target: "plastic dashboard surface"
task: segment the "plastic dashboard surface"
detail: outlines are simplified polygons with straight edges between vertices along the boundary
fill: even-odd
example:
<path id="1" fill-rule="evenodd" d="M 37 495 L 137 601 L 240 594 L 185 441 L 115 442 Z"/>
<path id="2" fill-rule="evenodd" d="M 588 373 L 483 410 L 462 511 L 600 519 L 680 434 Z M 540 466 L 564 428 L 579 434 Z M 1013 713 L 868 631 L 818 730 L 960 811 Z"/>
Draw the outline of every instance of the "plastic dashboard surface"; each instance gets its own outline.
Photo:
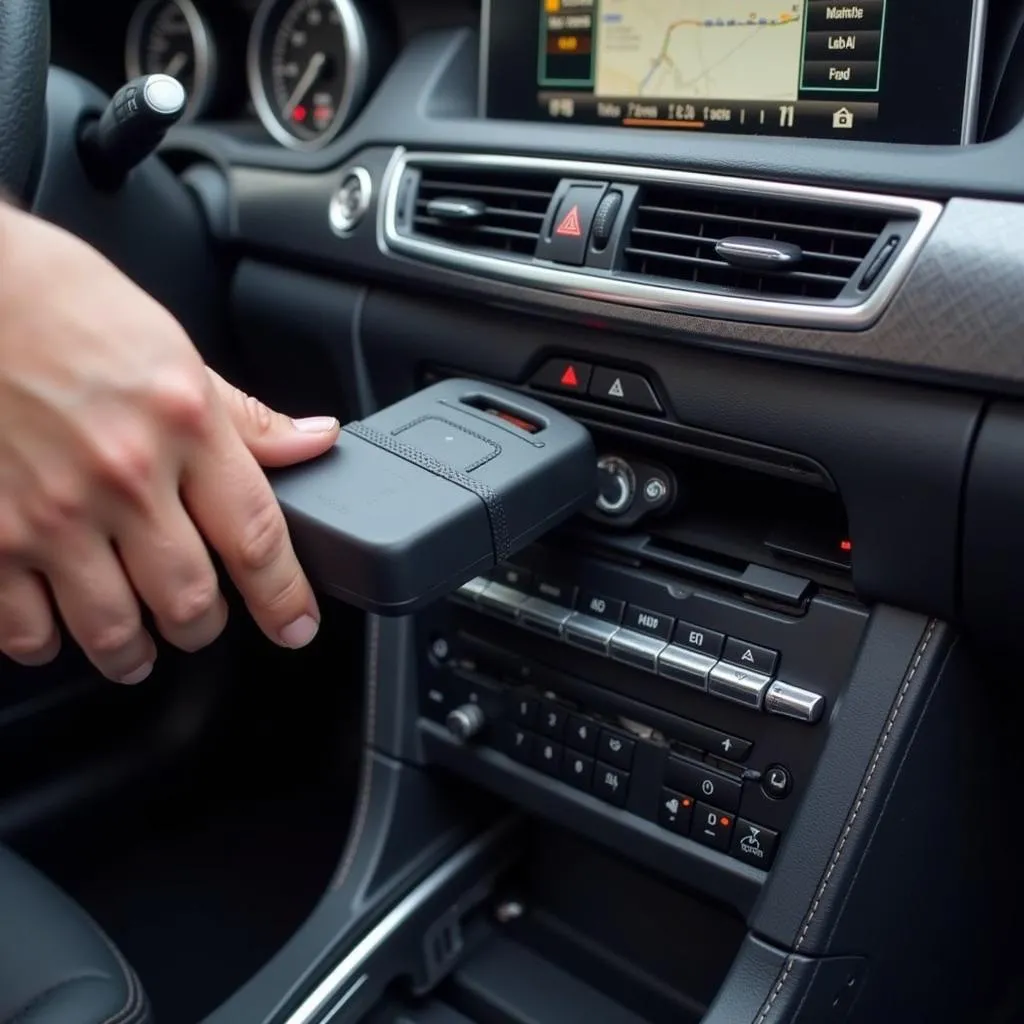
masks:
<path id="1" fill-rule="evenodd" d="M 315 154 L 290 154 L 269 147 L 246 145 L 196 126 L 177 131 L 169 145 L 200 153 L 228 170 L 232 185 L 232 233 L 235 241 L 289 261 L 316 262 L 324 271 L 388 281 L 576 319 L 596 319 L 647 333 L 814 361 L 871 362 L 877 368 L 902 375 L 963 382 L 966 377 L 991 388 L 1019 392 L 1024 384 L 1024 349 L 1019 345 L 1020 281 L 1024 275 L 1024 206 L 1008 200 L 1024 199 L 1024 187 L 1017 170 L 1024 161 L 1024 126 L 991 143 L 965 147 L 930 147 L 730 137 L 679 137 L 639 130 L 555 126 L 480 120 L 476 115 L 478 40 L 474 32 L 459 30 L 423 34 L 408 46 L 363 112 L 338 142 Z M 556 295 L 442 269 L 382 252 L 376 222 L 384 173 L 397 147 L 534 154 L 654 167 L 673 167 L 774 180 L 853 187 L 871 191 L 951 200 L 888 311 L 869 330 L 849 332 L 766 326 L 620 306 L 585 295 Z M 345 166 L 365 165 L 375 182 L 370 214 L 348 238 L 338 238 L 330 229 L 326 212 Z"/>

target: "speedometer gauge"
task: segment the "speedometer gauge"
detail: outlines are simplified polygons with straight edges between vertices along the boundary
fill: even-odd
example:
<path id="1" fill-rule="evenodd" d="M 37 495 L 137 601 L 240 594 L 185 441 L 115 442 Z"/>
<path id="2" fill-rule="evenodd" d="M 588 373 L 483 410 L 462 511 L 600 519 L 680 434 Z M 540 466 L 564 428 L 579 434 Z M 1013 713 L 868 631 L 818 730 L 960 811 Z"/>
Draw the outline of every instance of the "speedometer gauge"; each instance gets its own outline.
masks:
<path id="1" fill-rule="evenodd" d="M 216 56 L 211 34 L 206 21 L 191 0 L 144 0 L 133 13 L 128 29 L 125 54 L 127 75 L 131 78 L 157 73 L 167 74 L 181 82 L 189 96 L 185 116 L 190 119 L 200 115 L 208 104 L 214 88 Z"/>
<path id="2" fill-rule="evenodd" d="M 367 79 L 369 60 L 365 27 L 353 0 L 265 0 L 255 19 L 249 44 L 248 73 L 253 102 L 262 123 L 277 140 L 295 149 L 316 149 L 336 137 L 361 98 Z"/>

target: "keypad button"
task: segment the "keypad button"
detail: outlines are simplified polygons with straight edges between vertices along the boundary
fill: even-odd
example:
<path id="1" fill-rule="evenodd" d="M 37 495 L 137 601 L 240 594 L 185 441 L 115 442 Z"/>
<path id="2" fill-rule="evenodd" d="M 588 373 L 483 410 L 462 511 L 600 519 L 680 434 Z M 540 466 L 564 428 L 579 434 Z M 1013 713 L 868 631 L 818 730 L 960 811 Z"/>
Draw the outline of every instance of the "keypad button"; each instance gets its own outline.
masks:
<path id="1" fill-rule="evenodd" d="M 561 740 L 568 715 L 566 709 L 548 702 L 542 702 L 537 716 L 537 730 L 544 736 Z"/>
<path id="2" fill-rule="evenodd" d="M 778 660 L 778 652 L 767 648 L 761 647 L 730 636 L 725 643 L 722 655 L 722 660 L 729 663 L 761 674 L 770 676 L 774 673 Z"/>
<path id="3" fill-rule="evenodd" d="M 730 852 L 733 857 L 766 871 L 771 865 L 779 838 L 778 833 L 765 827 L 740 818 L 736 826 Z"/>
<path id="4" fill-rule="evenodd" d="M 693 797 L 664 788 L 661 793 L 659 812 L 659 822 L 662 826 L 679 835 L 687 835 L 690 829 L 694 804 Z"/>
<path id="5" fill-rule="evenodd" d="M 609 764 L 599 762 L 595 767 L 592 790 L 596 796 L 617 807 L 623 807 L 626 803 L 629 781 L 629 773 Z"/>
<path id="6" fill-rule="evenodd" d="M 492 574 L 494 580 L 509 587 L 520 591 L 527 592 L 531 583 L 532 575 L 529 570 L 510 564 L 503 564 L 496 567 Z"/>
<path id="7" fill-rule="evenodd" d="M 538 576 L 533 583 L 533 593 L 540 598 L 568 609 L 573 609 L 576 590 L 574 585 L 558 580 Z"/>
<path id="8" fill-rule="evenodd" d="M 562 777 L 572 785 L 582 790 L 590 791 L 594 769 L 594 760 L 586 755 L 566 750 L 563 756 L 562 769 Z"/>
<path id="9" fill-rule="evenodd" d="M 557 777 L 560 773 L 563 754 L 562 747 L 558 744 L 538 737 L 533 745 L 532 757 L 533 765 L 547 774 Z"/>
<path id="10" fill-rule="evenodd" d="M 616 767 L 628 770 L 631 768 L 635 746 L 635 742 L 620 733 L 602 729 L 598 741 L 597 756 L 600 760 Z"/>
<path id="11" fill-rule="evenodd" d="M 598 728 L 594 722 L 580 716 L 569 716 L 565 734 L 565 741 L 567 746 L 582 753 L 591 754 L 595 751 L 597 744 Z"/>
<path id="12" fill-rule="evenodd" d="M 509 696 L 510 702 L 510 716 L 518 723 L 529 728 L 535 726 L 539 709 L 539 702 L 536 698 L 517 694 L 513 691 Z"/>
<path id="13" fill-rule="evenodd" d="M 733 814 L 724 810 L 699 801 L 694 808 L 693 823 L 691 829 L 691 837 L 708 846 L 724 851 L 729 849 L 735 827 L 735 820 Z"/>
<path id="14" fill-rule="evenodd" d="M 502 751 L 515 760 L 525 764 L 531 764 L 534 738 L 527 730 L 511 722 L 504 722 L 499 724 L 499 744 Z"/>
<path id="15" fill-rule="evenodd" d="M 697 762 L 672 757 L 669 761 L 666 771 L 666 781 L 672 787 L 683 792 L 694 794 L 697 798 L 728 811 L 735 811 L 739 809 L 742 790 L 742 785 L 740 781 Z"/>

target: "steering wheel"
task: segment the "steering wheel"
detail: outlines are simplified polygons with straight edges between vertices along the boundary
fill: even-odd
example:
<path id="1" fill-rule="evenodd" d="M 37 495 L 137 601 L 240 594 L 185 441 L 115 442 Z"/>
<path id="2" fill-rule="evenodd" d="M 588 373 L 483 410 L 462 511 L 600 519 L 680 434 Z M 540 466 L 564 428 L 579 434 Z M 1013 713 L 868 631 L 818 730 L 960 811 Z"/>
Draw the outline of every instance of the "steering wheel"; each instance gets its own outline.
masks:
<path id="1" fill-rule="evenodd" d="M 47 0 L 0 0 L 0 189 L 20 198 L 28 185 L 37 155 L 37 147 L 44 122 L 49 50 L 49 5 Z"/>

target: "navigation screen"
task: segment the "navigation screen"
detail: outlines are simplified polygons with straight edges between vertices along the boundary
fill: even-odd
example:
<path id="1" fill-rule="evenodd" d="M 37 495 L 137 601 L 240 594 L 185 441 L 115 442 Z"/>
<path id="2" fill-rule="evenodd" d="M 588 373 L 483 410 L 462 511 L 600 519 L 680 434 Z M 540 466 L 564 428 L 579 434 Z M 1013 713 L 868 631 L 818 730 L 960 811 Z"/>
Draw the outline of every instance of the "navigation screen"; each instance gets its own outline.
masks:
<path id="1" fill-rule="evenodd" d="M 970 0 L 939 0 L 924 22 L 911 4 L 888 0 L 836 3 L 827 0 L 491 0 L 485 16 L 487 116 L 667 129 L 939 143 L 965 142 L 973 121 L 974 74 L 970 74 L 974 13 Z"/>

